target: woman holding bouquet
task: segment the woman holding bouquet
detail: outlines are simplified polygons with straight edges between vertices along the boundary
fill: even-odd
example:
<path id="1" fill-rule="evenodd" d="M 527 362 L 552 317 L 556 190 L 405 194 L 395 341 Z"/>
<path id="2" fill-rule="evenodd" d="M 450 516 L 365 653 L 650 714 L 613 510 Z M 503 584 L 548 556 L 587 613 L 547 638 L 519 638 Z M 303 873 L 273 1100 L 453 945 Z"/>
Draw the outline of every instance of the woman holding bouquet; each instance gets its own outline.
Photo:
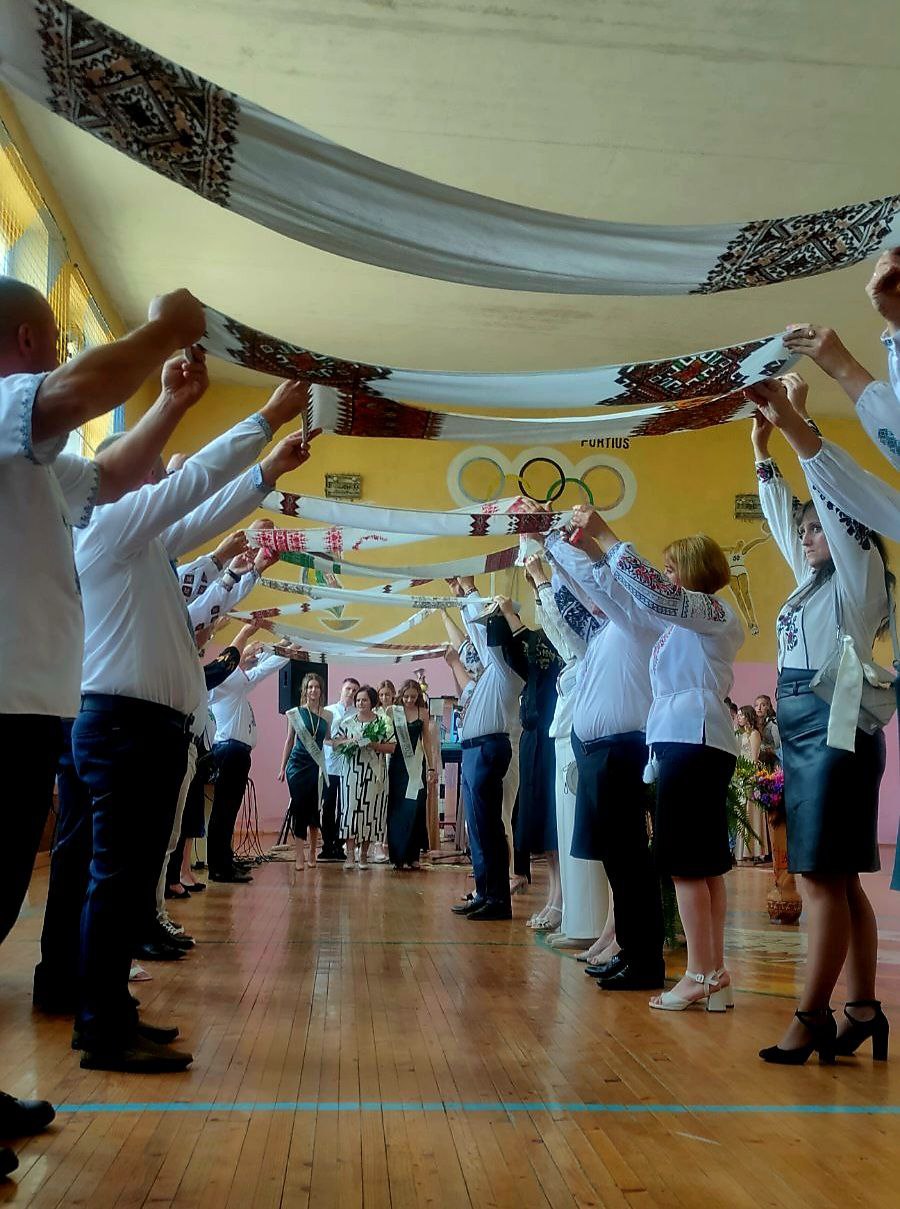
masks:
<path id="1" fill-rule="evenodd" d="M 302 680 L 298 707 L 286 711 L 287 733 L 278 780 L 287 780 L 290 791 L 290 819 L 296 845 L 295 869 L 304 869 L 304 850 L 308 837 L 307 866 L 314 867 L 317 862 L 317 852 L 320 833 L 320 814 L 323 792 L 327 777 L 323 745 L 329 734 L 332 714 L 323 707 L 325 692 L 323 680 L 316 673 L 307 673 Z"/>
<path id="2" fill-rule="evenodd" d="M 377 690 L 366 684 L 358 689 L 354 703 L 357 712 L 343 720 L 336 729 L 332 744 L 343 757 L 341 773 L 342 791 L 341 830 L 346 842 L 345 869 L 353 868 L 357 842 L 360 846 L 358 868 L 362 870 L 368 869 L 368 857 L 370 842 L 383 838 L 388 785 L 386 756 L 394 750 L 393 727 L 374 711 L 378 701 Z"/>
<path id="3" fill-rule="evenodd" d="M 396 741 L 389 764 L 389 789 L 387 809 L 387 841 L 390 860 L 397 872 L 404 868 L 418 869 L 422 837 L 426 830 L 425 824 L 427 785 L 436 777 L 436 770 L 431 764 L 431 739 L 429 714 L 418 682 L 411 679 L 404 682 L 399 691 L 400 703 L 393 706 L 388 717 L 392 725 Z"/>
<path id="4" fill-rule="evenodd" d="M 762 861 L 769 850 L 766 834 L 766 814 L 758 801 L 741 788 L 740 792 L 751 829 L 758 838 L 746 837 L 742 831 L 738 834 L 735 849 L 735 861 Z M 758 723 L 755 707 L 749 705 L 739 708 L 737 715 L 737 731 L 741 747 L 740 756 L 755 769 L 759 769 L 762 746 L 762 736 Z"/>

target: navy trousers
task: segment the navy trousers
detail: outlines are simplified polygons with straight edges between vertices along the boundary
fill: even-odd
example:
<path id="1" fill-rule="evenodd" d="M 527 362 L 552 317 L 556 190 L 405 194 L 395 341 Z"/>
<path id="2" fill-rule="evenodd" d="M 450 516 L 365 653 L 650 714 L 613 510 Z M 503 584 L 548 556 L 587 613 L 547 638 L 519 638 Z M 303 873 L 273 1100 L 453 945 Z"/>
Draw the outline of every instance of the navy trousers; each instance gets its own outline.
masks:
<path id="1" fill-rule="evenodd" d="M 185 773 L 190 736 L 187 720 L 169 708 L 128 698 L 87 696 L 71 733 L 75 767 L 91 798 L 92 850 L 88 885 L 81 919 L 79 977 L 79 1008 L 76 1025 L 90 1048 L 119 1048 L 131 1041 L 137 1014 L 127 986 L 134 946 L 145 936 L 155 914 L 155 890 L 173 826 L 180 787 Z"/>
<path id="2" fill-rule="evenodd" d="M 233 864 L 232 837 L 245 792 L 251 765 L 251 747 L 236 740 L 226 740 L 214 745 L 212 754 L 216 770 L 215 788 L 207 835 L 207 863 L 211 873 L 221 875 L 229 873 Z"/>
<path id="3" fill-rule="evenodd" d="M 39 844 L 52 805 L 53 789 L 63 738 L 61 718 L 52 716 L 0 714 L 0 733 L 3 737 L 4 767 L 7 806 L 3 820 L 4 875 L 0 882 L 0 942 L 5 939 L 15 923 L 28 889 Z"/>
<path id="4" fill-rule="evenodd" d="M 477 897 L 497 904 L 510 905 L 509 873 L 509 853 L 502 818 L 503 779 L 511 761 L 511 746 L 508 734 L 492 734 L 473 741 L 463 741 L 461 766 L 463 787 Z"/>

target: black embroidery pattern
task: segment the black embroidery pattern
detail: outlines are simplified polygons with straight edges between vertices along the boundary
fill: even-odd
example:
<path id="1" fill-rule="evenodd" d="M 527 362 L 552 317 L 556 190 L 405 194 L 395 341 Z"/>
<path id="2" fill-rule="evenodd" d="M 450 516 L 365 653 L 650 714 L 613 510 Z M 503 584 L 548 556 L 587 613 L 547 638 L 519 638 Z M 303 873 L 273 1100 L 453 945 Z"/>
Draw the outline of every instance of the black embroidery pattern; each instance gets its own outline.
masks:
<path id="1" fill-rule="evenodd" d="M 61 0 L 36 0 L 44 69 L 49 89 L 47 100 L 53 110 L 93 136 L 197 194 L 227 208 L 240 108 L 235 95 L 167 60 Z"/>
<path id="2" fill-rule="evenodd" d="M 845 513 L 823 494 L 820 488 L 814 487 L 814 493 L 825 506 L 828 511 L 833 512 L 849 534 L 865 552 L 872 549 L 871 532 L 867 527 Z"/>
<path id="3" fill-rule="evenodd" d="M 705 280 L 692 293 L 703 294 L 776 283 L 815 275 L 859 262 L 878 250 L 889 233 L 895 216 L 900 208 L 900 194 L 793 217 L 758 221 L 745 224 L 719 257 Z"/>
<path id="4" fill-rule="evenodd" d="M 675 359 L 626 365 L 620 367 L 615 379 L 617 384 L 626 389 L 629 403 L 648 403 L 673 402 L 719 395 L 733 391 L 747 385 L 748 378 L 743 369 L 744 364 L 753 354 L 768 343 L 765 338 L 742 345 L 729 347 Z M 781 370 L 782 362 L 775 360 L 762 367 L 762 376 L 770 376 Z M 618 397 L 616 403 L 625 401 Z"/>
<path id="5" fill-rule="evenodd" d="M 226 350 L 229 357 L 246 367 L 284 378 L 299 378 L 311 383 L 329 386 L 350 394 L 379 380 L 391 378 L 391 369 L 384 367 L 345 361 L 291 344 L 260 332 L 229 317 L 222 317 L 229 336 L 237 343 Z"/>

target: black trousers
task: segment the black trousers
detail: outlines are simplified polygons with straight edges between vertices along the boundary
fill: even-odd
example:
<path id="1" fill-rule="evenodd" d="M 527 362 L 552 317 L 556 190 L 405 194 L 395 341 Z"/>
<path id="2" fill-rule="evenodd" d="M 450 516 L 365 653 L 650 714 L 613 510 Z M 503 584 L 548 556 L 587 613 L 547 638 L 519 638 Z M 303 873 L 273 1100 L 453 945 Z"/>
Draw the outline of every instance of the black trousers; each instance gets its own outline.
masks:
<path id="1" fill-rule="evenodd" d="M 228 740 L 214 745 L 212 754 L 216 770 L 216 777 L 212 809 L 209 820 L 207 840 L 207 861 L 210 872 L 217 875 L 227 874 L 232 868 L 234 857 L 232 846 L 233 833 L 244 796 L 251 766 L 251 749 L 245 744 L 235 740 Z"/>
<path id="2" fill-rule="evenodd" d="M 135 1007 L 127 986 L 133 950 L 155 921 L 156 887 L 175 817 L 179 792 L 186 771 L 189 738 L 189 720 L 164 706 L 117 696 L 93 695 L 85 697 L 71 736 L 77 774 L 91 794 L 92 852 L 88 886 L 81 920 L 77 1026 L 91 1048 L 118 1048 L 132 1040 L 136 1020 Z"/>
<path id="3" fill-rule="evenodd" d="M 636 733 L 611 737 L 585 746 L 573 732 L 571 739 L 579 774 L 576 808 L 576 834 L 580 830 L 584 837 L 580 847 L 573 841 L 572 856 L 586 855 L 586 842 L 590 839 L 590 859 L 599 859 L 603 862 L 613 895 L 616 940 L 626 956 L 634 961 L 661 961 L 664 937 L 660 882 L 649 844 L 646 822 L 647 790 L 642 781 L 647 752 L 643 734 Z"/>
<path id="4" fill-rule="evenodd" d="M 344 855 L 340 837 L 339 826 L 340 811 L 339 807 L 340 777 L 336 775 L 330 775 L 324 788 L 321 812 L 321 825 L 323 846 L 321 854 L 325 857 L 338 858 Z"/>
<path id="5" fill-rule="evenodd" d="M 57 774 L 58 818 L 51 858 L 47 898 L 41 940 L 41 960 L 35 970 L 34 988 L 36 996 L 57 1000 L 75 1001 L 78 973 L 81 917 L 88 885 L 92 848 L 92 813 L 90 792 L 78 776 L 72 749 L 73 720 L 63 720 L 64 743 Z"/>
<path id="6" fill-rule="evenodd" d="M 39 844 L 52 804 L 54 780 L 64 739 L 61 718 L 52 716 L 0 714 L 0 727 L 6 783 L 7 807 L 3 822 L 4 875 L 0 881 L 0 942 L 5 939 L 16 922 L 29 885 Z"/>
<path id="7" fill-rule="evenodd" d="M 511 760 L 511 747 L 508 734 L 492 734 L 473 741 L 463 741 L 461 762 L 463 787 L 467 810 L 467 820 L 474 831 L 470 838 L 477 897 L 499 904 L 510 905 L 509 871 L 509 852 L 502 817 L 503 779 Z"/>

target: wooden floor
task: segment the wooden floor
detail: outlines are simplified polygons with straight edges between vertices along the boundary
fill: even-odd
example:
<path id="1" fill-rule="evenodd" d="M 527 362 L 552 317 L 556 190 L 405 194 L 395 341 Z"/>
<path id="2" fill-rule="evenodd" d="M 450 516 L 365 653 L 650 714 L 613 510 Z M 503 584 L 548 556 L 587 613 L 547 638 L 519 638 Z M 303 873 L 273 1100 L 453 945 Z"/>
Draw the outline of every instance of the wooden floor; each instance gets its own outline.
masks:
<path id="1" fill-rule="evenodd" d="M 522 924 L 541 899 L 538 886 L 516 901 L 513 923 L 474 924 L 450 915 L 447 907 L 465 887 L 465 871 L 451 868 L 398 876 L 382 867 L 361 874 L 330 865 L 296 875 L 290 864 L 272 863 L 257 871 L 252 886 L 212 886 L 176 914 L 200 942 L 190 959 L 172 967 L 153 966 L 154 980 L 138 987 L 147 1019 L 179 1023 L 196 1060 L 188 1074 L 158 1078 L 82 1072 L 69 1046 L 69 1023 L 31 1015 L 29 995 L 47 873 L 36 873 L 30 903 L 5 946 L 0 1008 L 0 1086 L 21 1095 L 41 1094 L 58 1104 L 58 1120 L 46 1134 L 19 1144 L 20 1170 L 0 1190 L 0 1198 L 24 1207 L 275 1207 L 540 1206 L 681 1207 L 889 1207 L 900 1204 L 900 1028 L 897 1057 L 879 1067 L 864 1056 L 832 1067 L 771 1068 L 758 1061 L 756 1049 L 778 1039 L 804 958 L 802 933 L 769 925 L 762 906 L 768 874 L 747 868 L 730 875 L 729 957 L 739 990 L 736 1012 L 725 1015 L 651 1013 L 642 994 L 601 995 L 578 963 L 539 942 Z M 900 1027 L 900 899 L 881 877 L 871 879 L 883 938 L 882 997 Z"/>

